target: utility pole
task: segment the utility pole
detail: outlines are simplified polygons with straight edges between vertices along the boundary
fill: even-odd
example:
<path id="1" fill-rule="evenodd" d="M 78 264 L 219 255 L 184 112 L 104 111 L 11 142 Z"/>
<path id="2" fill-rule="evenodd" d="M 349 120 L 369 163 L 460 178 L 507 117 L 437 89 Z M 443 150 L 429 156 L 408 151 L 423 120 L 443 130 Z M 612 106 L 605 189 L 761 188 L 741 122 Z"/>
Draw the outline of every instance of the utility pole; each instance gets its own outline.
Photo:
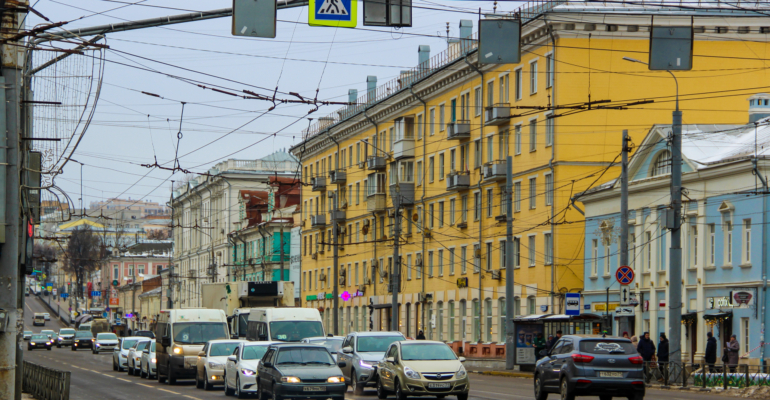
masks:
<path id="1" fill-rule="evenodd" d="M 332 201 L 333 202 L 332 207 L 333 210 L 332 217 L 333 255 L 333 277 L 327 277 L 327 279 L 334 279 L 333 296 L 333 335 L 339 335 L 339 282 L 338 278 L 339 274 L 338 267 L 338 225 L 335 218 L 337 213 L 338 195 L 339 185 L 338 190 L 333 194 Z"/>
<path id="2" fill-rule="evenodd" d="M 173 302 L 172 298 L 173 286 L 174 262 L 174 245 L 176 241 L 174 235 L 174 217 L 173 194 L 175 181 L 172 180 L 170 199 L 169 205 L 171 209 L 171 234 L 170 232 L 171 240 L 170 261 L 168 265 L 168 276 L 167 299 L 167 309 L 173 309 Z"/>
<path id="3" fill-rule="evenodd" d="M 673 113 L 671 144 L 672 161 L 671 172 L 671 197 L 672 209 L 668 217 L 667 226 L 670 230 L 671 239 L 670 256 L 668 312 L 670 337 L 669 360 L 675 363 L 681 362 L 681 328 L 682 306 L 682 260 L 681 237 L 681 215 L 682 193 L 681 187 L 682 173 L 682 139 L 681 135 L 682 113 L 679 109 L 678 88 L 677 84 L 676 109 Z"/>
<path id="4" fill-rule="evenodd" d="M 513 253 L 513 231 L 512 182 L 512 157 L 507 155 L 506 186 L 506 225 L 506 257 L 505 261 L 506 273 L 506 284 L 505 288 L 506 296 L 506 311 L 505 315 L 506 333 L 505 345 L 506 363 L 506 370 L 513 370 L 515 362 L 515 324 L 513 320 L 514 316 L 514 276 Z"/>
<path id="5" fill-rule="evenodd" d="M 283 281 L 284 279 L 284 258 L 285 254 L 284 247 L 284 223 L 282 220 L 280 223 L 280 277 L 279 281 Z M 281 216 L 282 218 L 282 212 L 281 214 L 280 212 Z"/>
<path id="6" fill-rule="evenodd" d="M 628 209 L 628 157 L 629 147 L 628 130 L 623 130 L 622 141 L 621 185 L 621 228 L 619 244 L 620 248 L 620 266 L 629 266 L 628 243 L 629 230 L 628 221 L 629 216 Z M 627 332 L 629 328 L 629 317 L 625 316 L 619 318 L 619 332 Z"/>
<path id="7" fill-rule="evenodd" d="M 398 294 L 400 290 L 400 268 L 399 253 L 400 223 L 401 218 L 400 211 L 400 203 L 401 199 L 396 199 L 396 206 L 394 212 L 394 232 L 393 236 L 394 242 L 393 271 L 390 277 L 391 281 L 392 296 L 391 303 L 391 331 L 398 331 L 399 329 L 398 323 L 399 319 L 398 298 Z"/>

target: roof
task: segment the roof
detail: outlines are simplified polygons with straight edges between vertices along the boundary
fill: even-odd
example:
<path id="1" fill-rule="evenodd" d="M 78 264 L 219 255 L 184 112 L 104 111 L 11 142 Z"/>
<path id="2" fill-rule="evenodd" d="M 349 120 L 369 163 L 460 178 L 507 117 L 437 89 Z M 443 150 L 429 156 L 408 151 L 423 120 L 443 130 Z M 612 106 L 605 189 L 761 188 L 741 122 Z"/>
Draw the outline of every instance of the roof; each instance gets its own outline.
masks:
<path id="1" fill-rule="evenodd" d="M 162 292 L 162 287 L 157 287 L 157 288 L 147 291 L 143 293 L 138 296 L 139 298 L 150 297 L 156 295 L 160 295 Z"/>
<path id="2" fill-rule="evenodd" d="M 648 14 L 653 10 L 656 14 L 671 15 L 723 15 L 728 14 L 734 16 L 763 16 L 763 12 L 770 11 L 770 6 L 764 2 L 757 2 L 718 0 L 699 0 L 697 3 L 693 1 L 669 0 L 617 0 L 608 2 L 590 1 L 566 1 L 553 7 L 553 12 L 598 12 L 608 14 Z M 522 13 L 526 15 L 528 4 L 521 7 Z M 537 4 L 540 2 L 531 2 Z"/>
<path id="3" fill-rule="evenodd" d="M 282 162 L 287 161 L 294 162 L 298 162 L 298 159 L 291 154 L 287 152 L 283 149 L 275 152 L 258 160 L 265 161 Z"/>

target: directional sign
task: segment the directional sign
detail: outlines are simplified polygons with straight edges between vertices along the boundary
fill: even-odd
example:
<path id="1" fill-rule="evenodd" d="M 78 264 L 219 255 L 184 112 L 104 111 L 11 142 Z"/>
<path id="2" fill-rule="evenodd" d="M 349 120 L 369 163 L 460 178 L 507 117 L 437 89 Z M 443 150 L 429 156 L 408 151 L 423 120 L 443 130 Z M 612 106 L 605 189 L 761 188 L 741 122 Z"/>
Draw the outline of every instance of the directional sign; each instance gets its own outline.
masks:
<path id="1" fill-rule="evenodd" d="M 622 285 L 629 285 L 633 282 L 634 278 L 634 271 L 630 267 L 626 266 L 622 266 L 617 269 L 615 276 L 618 282 Z"/>
<path id="2" fill-rule="evenodd" d="M 357 0 L 309 0 L 309 25 L 314 26 L 322 26 L 343 27 L 352 28 L 356 27 L 357 21 Z"/>
<path id="3" fill-rule="evenodd" d="M 580 301 L 581 297 L 580 293 L 566 293 L 566 308 L 565 313 L 566 315 L 575 316 L 580 315 Z"/>
<path id="4" fill-rule="evenodd" d="M 61 293 L 60 295 L 62 299 L 64 299 L 68 298 L 69 294 L 68 296 L 68 293 Z"/>
<path id="5" fill-rule="evenodd" d="M 633 316 L 634 314 L 634 307 L 628 306 L 619 306 L 614 310 L 615 314 L 615 316 Z"/>
<path id="6" fill-rule="evenodd" d="M 620 291 L 620 305 L 622 306 L 626 306 L 631 305 L 631 299 L 632 297 L 630 288 L 626 285 L 622 285 Z"/>
<path id="7" fill-rule="evenodd" d="M 232 34 L 236 36 L 249 36 L 258 37 L 275 38 L 276 34 L 276 15 L 277 6 L 275 0 L 233 0 Z"/>
<path id="8" fill-rule="evenodd" d="M 91 293 L 93 297 L 96 297 L 101 296 L 101 292 L 99 291 L 92 291 Z"/>

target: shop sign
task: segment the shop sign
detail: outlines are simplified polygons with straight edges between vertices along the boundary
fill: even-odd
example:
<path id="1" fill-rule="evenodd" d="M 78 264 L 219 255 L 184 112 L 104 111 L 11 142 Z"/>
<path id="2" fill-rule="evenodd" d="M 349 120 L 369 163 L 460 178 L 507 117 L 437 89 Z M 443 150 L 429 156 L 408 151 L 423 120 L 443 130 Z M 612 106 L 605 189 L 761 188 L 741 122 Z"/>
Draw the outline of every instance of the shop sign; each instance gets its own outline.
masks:
<path id="1" fill-rule="evenodd" d="M 749 306 L 753 304 L 754 294 L 748 291 L 731 291 L 728 296 L 706 298 L 706 309 L 714 309 L 735 308 L 743 306 Z"/>
<path id="2" fill-rule="evenodd" d="M 607 306 L 606 302 L 602 302 L 600 303 L 592 303 L 593 311 L 597 312 L 602 311 L 606 311 L 607 307 Z M 619 305 L 619 303 L 609 303 L 609 311 L 614 311 Z"/>

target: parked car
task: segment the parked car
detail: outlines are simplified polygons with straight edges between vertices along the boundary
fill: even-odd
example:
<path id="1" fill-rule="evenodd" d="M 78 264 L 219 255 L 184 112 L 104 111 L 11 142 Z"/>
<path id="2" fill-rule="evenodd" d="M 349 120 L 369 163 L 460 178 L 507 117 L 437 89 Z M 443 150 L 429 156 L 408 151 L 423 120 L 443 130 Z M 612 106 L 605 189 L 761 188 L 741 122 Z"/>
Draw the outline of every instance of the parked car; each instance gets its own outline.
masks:
<path id="1" fill-rule="evenodd" d="M 400 332 L 350 332 L 342 343 L 342 351 L 338 355 L 337 361 L 345 361 L 346 366 L 341 368 L 344 376 L 356 395 L 362 395 L 365 387 L 374 387 L 377 383 L 376 365 L 384 356 L 386 351 L 393 342 L 407 340 Z"/>
<path id="2" fill-rule="evenodd" d="M 41 313 L 35 313 L 33 319 L 33 326 L 45 326 L 45 322 L 46 322 L 45 316 Z"/>
<path id="3" fill-rule="evenodd" d="M 155 354 L 156 341 L 151 339 L 150 345 L 145 348 L 142 353 L 140 364 L 140 377 L 143 378 L 153 379 L 157 374 L 157 362 Z"/>
<path id="4" fill-rule="evenodd" d="M 59 330 L 58 337 L 56 343 L 57 348 L 61 348 L 63 346 L 71 346 L 74 340 L 74 336 L 76 332 L 74 329 L 68 328 L 63 328 Z"/>
<path id="5" fill-rule="evenodd" d="M 113 333 L 100 333 L 96 335 L 96 339 L 94 343 L 93 354 L 98 354 L 102 351 L 114 351 L 116 347 L 118 347 L 120 342 L 117 336 Z"/>
<path id="6" fill-rule="evenodd" d="M 74 336 L 73 343 L 71 347 L 72 351 L 75 351 L 79 349 L 88 348 L 93 350 L 94 346 L 95 339 L 90 331 L 77 331 Z"/>
<path id="7" fill-rule="evenodd" d="M 44 318 L 46 321 L 50 321 L 50 314 L 46 312 L 47 313 L 43 313 L 44 317 Z"/>
<path id="8" fill-rule="evenodd" d="M 23 334 L 23 339 L 26 340 L 30 340 L 33 333 L 32 331 L 24 331 Z"/>
<path id="9" fill-rule="evenodd" d="M 228 356 L 225 368 L 224 378 L 225 392 L 234 392 L 238 398 L 242 398 L 247 395 L 257 393 L 256 376 L 256 372 L 260 361 L 267 351 L 268 347 L 275 342 L 242 342 L 232 355 Z"/>
<path id="10" fill-rule="evenodd" d="M 304 343 L 316 344 L 321 345 L 327 348 L 332 356 L 337 361 L 340 350 L 345 337 L 339 336 L 332 336 L 330 337 L 314 337 L 302 339 L 301 342 Z"/>
<path id="11" fill-rule="evenodd" d="M 30 341 L 28 344 L 28 350 L 30 351 L 34 349 L 41 348 L 48 349 L 50 352 L 51 348 L 51 340 L 47 335 L 43 334 L 33 334 L 30 339 Z"/>
<path id="12" fill-rule="evenodd" d="M 141 355 L 143 351 L 149 344 L 150 340 L 146 338 L 142 338 L 145 340 L 139 340 L 129 349 L 127 357 L 127 370 L 129 375 L 139 375 L 138 366 L 141 361 Z"/>
<path id="13" fill-rule="evenodd" d="M 385 356 L 378 364 L 377 395 L 379 399 L 386 399 L 389 393 L 395 393 L 397 400 L 404 400 L 409 396 L 456 396 L 458 400 L 468 400 L 470 385 L 468 374 L 462 364 L 464 357 L 457 357 L 450 347 L 439 341 L 421 341 L 401 341 L 392 343 L 388 349 Z"/>
<path id="14" fill-rule="evenodd" d="M 572 400 L 577 396 L 598 396 L 603 400 L 615 397 L 623 397 L 634 400 L 644 399 L 645 392 L 643 360 L 629 340 L 624 338 L 589 335 L 565 335 L 548 351 L 542 350 L 543 357 L 536 364 L 534 383 L 535 396 L 537 400 L 545 400 L 549 393 L 559 393 L 562 399 Z"/>
<path id="15" fill-rule="evenodd" d="M 143 337 L 135 337 L 131 336 L 120 339 L 120 344 L 114 348 L 113 353 L 113 370 L 122 372 L 127 365 L 128 357 L 128 353 L 131 347 L 139 340 L 147 340 Z"/>
<path id="16" fill-rule="evenodd" d="M 155 338 L 155 334 L 151 331 L 147 330 L 140 330 L 133 332 L 133 336 L 141 337 L 145 337 L 153 339 Z"/>
<path id="17" fill-rule="evenodd" d="M 299 397 L 343 400 L 347 389 L 342 372 L 326 348 L 322 346 L 298 343 L 271 344 L 257 368 L 257 390 L 259 399 L 271 393 L 274 399 Z M 232 394 L 232 390 L 226 390 L 224 394 Z M 339 363 L 344 366 L 344 361 Z"/>
<path id="18" fill-rule="evenodd" d="M 214 385 L 219 385 L 224 383 L 223 378 L 227 357 L 233 354 L 235 350 L 242 341 L 229 339 L 221 339 L 219 340 L 212 340 L 208 342 L 198 354 L 196 365 L 196 374 L 195 379 L 197 388 L 202 388 L 209 390 Z"/>
<path id="19" fill-rule="evenodd" d="M 52 330 L 41 330 L 40 334 L 46 334 L 50 340 L 51 339 L 53 343 L 54 342 L 58 339 L 58 335 Z"/>

